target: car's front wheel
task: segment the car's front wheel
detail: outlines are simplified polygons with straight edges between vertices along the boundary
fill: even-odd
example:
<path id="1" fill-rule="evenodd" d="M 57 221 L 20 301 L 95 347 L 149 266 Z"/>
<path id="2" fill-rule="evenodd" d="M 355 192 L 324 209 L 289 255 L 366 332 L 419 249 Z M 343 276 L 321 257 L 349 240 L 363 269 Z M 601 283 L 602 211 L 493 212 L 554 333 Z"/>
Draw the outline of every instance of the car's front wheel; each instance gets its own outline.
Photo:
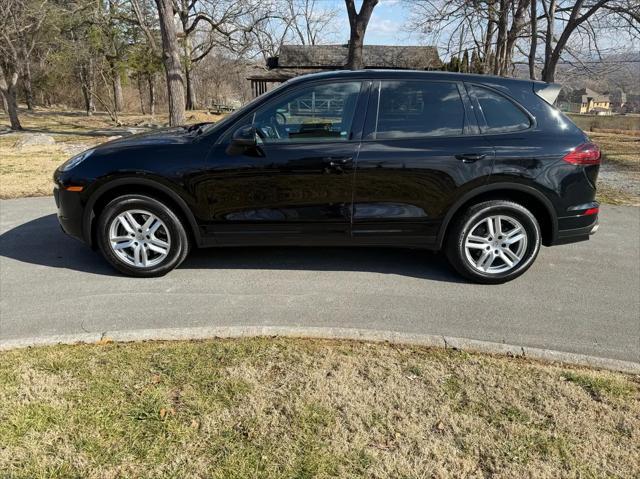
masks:
<path id="1" fill-rule="evenodd" d="M 161 276 L 178 266 L 187 256 L 189 245 L 187 234 L 180 220 L 168 206 L 154 198 L 142 195 L 124 195 L 114 199 L 107 205 L 99 216 L 96 233 L 98 246 L 106 260 L 118 270 L 128 275 L 140 277 Z"/>
<path id="2" fill-rule="evenodd" d="M 534 215 L 526 208 L 519 204 L 504 200 L 492 200 L 473 205 L 455 221 L 448 235 L 446 253 L 451 264 L 461 275 L 476 282 L 487 284 L 503 283 L 521 275 L 532 265 L 540 249 L 541 239 L 540 227 Z"/>

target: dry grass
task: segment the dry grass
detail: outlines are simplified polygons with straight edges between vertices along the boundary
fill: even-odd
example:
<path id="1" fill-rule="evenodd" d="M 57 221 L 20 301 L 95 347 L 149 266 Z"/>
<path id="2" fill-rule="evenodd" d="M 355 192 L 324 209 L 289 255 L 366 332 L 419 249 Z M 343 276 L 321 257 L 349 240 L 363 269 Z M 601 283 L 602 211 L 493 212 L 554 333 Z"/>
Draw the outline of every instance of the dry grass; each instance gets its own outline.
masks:
<path id="1" fill-rule="evenodd" d="M 603 154 L 603 164 L 598 182 L 598 200 L 603 203 L 640 206 L 640 137 L 631 135 L 596 132 L 591 132 L 588 136 L 601 147 Z"/>
<path id="2" fill-rule="evenodd" d="M 616 164 L 616 166 L 637 171 L 640 167 L 640 140 L 637 136 L 624 134 L 596 132 L 590 132 L 589 137 L 600 146 L 603 152 L 604 161 Z"/>
<path id="3" fill-rule="evenodd" d="M 4 477 L 146 478 L 150 477 L 275 478 L 338 477 L 344 478 L 491 477 L 501 478 L 530 477 L 638 477 L 640 473 L 640 379 L 616 373 L 567 368 L 525 360 L 392 345 L 314 340 L 248 339 L 193 342 L 118 344 L 48 347 L 0 353 L 0 469 Z"/>
<path id="4" fill-rule="evenodd" d="M 0 199 L 10 198 L 51 195 L 53 186 L 51 178 L 54 170 L 65 160 L 77 153 L 107 140 L 110 135 L 119 135 L 125 128 L 150 123 L 164 125 L 167 121 L 166 114 L 154 117 L 129 114 L 121 115 L 122 126 L 115 126 L 106 114 L 98 113 L 90 117 L 78 112 L 69 111 L 38 110 L 32 113 L 22 112 L 20 118 L 26 133 L 9 133 L 0 135 Z M 26 134 L 41 133 L 54 137 L 56 145 L 48 145 L 17 148 L 15 143 Z M 210 115 L 203 111 L 194 111 L 187 114 L 188 124 L 203 121 L 215 121 L 221 117 L 217 115 Z M 8 125 L 8 118 L 0 113 L 0 125 Z"/>

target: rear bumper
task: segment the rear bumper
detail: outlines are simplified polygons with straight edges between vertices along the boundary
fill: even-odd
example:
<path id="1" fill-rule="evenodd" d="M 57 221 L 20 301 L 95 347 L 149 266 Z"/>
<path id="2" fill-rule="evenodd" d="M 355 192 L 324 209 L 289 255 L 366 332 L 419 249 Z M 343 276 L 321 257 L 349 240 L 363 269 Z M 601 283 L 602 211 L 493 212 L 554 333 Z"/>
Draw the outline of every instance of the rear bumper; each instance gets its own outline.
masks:
<path id="1" fill-rule="evenodd" d="M 599 228 L 599 225 L 598 214 L 580 217 L 560 218 L 559 221 L 559 228 L 558 233 L 553 245 L 560 245 L 584 241 L 588 240 L 591 235 L 596 233 Z"/>

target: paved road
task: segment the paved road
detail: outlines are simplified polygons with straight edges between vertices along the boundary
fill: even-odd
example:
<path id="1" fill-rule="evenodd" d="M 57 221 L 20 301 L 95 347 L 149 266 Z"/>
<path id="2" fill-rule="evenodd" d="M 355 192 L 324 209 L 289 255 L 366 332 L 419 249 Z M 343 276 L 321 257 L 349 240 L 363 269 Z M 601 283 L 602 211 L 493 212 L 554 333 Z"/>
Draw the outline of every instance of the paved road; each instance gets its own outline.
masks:
<path id="1" fill-rule="evenodd" d="M 462 282 L 452 273 L 442 257 L 431 253 L 391 249 L 317 248 L 245 248 L 197 251 L 179 268 L 165 277 L 147 280 L 127 278 L 114 273 L 99 255 L 59 232 L 52 197 L 0 201 L 0 341 L 51 335 L 158 328 L 240 326 L 305 326 L 391 330 L 403 333 L 444 335 L 556 350 L 640 363 L 640 208 L 604 207 L 601 230 L 589 242 L 553 248 L 544 248 L 531 270 L 516 281 L 501 286 L 481 286 Z"/>

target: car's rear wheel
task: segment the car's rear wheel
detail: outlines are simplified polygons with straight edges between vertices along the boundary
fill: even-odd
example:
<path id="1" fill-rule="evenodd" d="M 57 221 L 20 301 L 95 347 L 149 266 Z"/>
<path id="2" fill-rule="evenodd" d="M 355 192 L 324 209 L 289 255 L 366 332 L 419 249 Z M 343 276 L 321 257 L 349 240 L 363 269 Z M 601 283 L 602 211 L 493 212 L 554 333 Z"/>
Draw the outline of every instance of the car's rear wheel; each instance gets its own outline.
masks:
<path id="1" fill-rule="evenodd" d="M 473 205 L 455 221 L 447 237 L 446 254 L 453 267 L 463 276 L 476 282 L 487 284 L 503 283 L 521 275 L 532 265 L 540 249 L 541 239 L 540 227 L 534 215 L 522 205 L 507 200 L 492 200 Z"/>
<path id="2" fill-rule="evenodd" d="M 105 259 L 118 270 L 128 275 L 142 277 L 161 276 L 178 266 L 187 256 L 189 245 L 187 234 L 180 220 L 168 206 L 154 198 L 141 195 L 126 195 L 115 198 L 107 205 L 99 216 L 97 227 L 97 243 Z"/>

